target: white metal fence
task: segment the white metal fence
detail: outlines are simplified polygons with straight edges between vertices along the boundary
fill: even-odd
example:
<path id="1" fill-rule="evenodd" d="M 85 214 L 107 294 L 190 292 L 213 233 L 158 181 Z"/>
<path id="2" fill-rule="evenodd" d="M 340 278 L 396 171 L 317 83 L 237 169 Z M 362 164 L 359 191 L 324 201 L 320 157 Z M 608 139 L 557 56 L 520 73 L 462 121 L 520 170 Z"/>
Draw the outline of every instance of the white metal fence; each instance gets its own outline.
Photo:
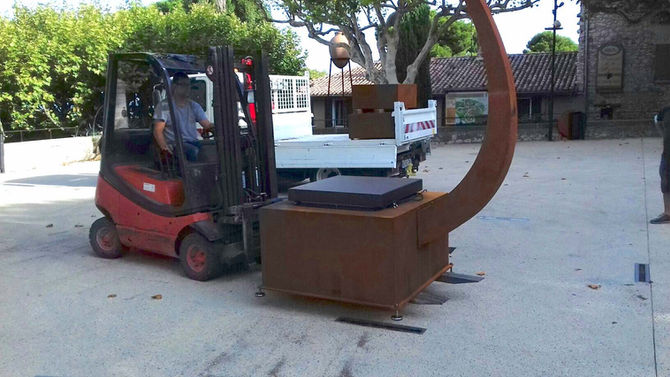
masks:
<path id="1" fill-rule="evenodd" d="M 273 113 L 301 112 L 310 111 L 309 90 L 309 76 L 298 77 L 294 76 L 271 75 L 272 103 Z"/>

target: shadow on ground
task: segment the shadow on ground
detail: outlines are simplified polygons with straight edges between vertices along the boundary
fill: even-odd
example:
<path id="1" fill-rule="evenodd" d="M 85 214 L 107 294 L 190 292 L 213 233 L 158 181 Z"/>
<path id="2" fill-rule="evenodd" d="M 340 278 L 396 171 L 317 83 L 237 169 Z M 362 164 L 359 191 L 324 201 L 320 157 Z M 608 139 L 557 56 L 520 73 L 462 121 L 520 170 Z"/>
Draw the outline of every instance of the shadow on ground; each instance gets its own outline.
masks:
<path id="1" fill-rule="evenodd" d="M 40 185 L 57 186 L 80 187 L 95 187 L 97 180 L 97 174 L 66 174 L 64 175 L 52 175 L 40 176 L 25 178 L 9 180 L 4 183 L 4 185 L 21 186 L 31 186 Z"/>

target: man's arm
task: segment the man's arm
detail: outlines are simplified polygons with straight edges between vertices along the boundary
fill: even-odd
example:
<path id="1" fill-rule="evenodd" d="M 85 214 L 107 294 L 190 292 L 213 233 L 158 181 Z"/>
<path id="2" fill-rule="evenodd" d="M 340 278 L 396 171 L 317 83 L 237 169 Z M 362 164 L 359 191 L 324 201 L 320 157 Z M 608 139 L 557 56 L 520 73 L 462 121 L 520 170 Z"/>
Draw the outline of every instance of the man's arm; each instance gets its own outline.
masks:
<path id="1" fill-rule="evenodd" d="M 214 125 L 214 124 L 209 121 L 208 119 L 204 118 L 205 119 L 201 119 L 198 123 L 206 130 L 212 130 Z"/>
<path id="2" fill-rule="evenodd" d="M 169 147 L 165 139 L 163 131 L 164 131 L 166 124 L 164 121 L 155 121 L 154 124 L 154 137 L 161 151 L 164 151 L 171 152 Z"/>
<path id="3" fill-rule="evenodd" d="M 197 122 L 202 126 L 204 130 L 211 131 L 214 125 L 207 118 L 206 114 L 201 106 L 195 101 L 191 100 L 191 105 L 194 112 L 196 122 Z"/>

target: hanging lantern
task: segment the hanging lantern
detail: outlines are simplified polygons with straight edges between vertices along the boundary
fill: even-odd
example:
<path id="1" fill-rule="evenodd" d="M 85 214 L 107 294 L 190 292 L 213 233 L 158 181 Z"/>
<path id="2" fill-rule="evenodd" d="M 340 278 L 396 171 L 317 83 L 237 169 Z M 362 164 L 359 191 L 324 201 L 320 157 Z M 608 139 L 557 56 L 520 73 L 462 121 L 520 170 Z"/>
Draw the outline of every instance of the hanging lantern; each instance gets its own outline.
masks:
<path id="1" fill-rule="evenodd" d="M 342 68 L 346 66 L 350 59 L 350 56 L 348 48 L 349 47 L 349 43 L 347 39 L 342 32 L 338 32 L 331 40 L 330 51 L 331 60 L 338 68 Z"/>

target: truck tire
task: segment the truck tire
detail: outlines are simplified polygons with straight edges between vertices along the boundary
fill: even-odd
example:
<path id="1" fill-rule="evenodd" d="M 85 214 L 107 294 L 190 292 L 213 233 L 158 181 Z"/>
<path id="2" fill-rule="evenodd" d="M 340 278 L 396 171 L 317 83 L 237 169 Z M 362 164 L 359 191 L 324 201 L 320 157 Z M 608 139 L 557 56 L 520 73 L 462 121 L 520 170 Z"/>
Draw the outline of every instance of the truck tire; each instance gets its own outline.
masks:
<path id="1" fill-rule="evenodd" d="M 209 241 L 204 237 L 198 233 L 190 233 L 182 241 L 179 250 L 180 263 L 185 274 L 191 279 L 201 281 L 206 281 L 218 276 L 220 274 L 222 267 L 220 256 L 215 247 L 214 243 Z"/>
<path id="2" fill-rule="evenodd" d="M 89 232 L 89 241 L 96 255 L 102 258 L 109 259 L 114 259 L 120 257 L 123 248 L 121 243 L 114 223 L 108 217 L 104 217 L 96 220 L 92 225 Z"/>
<path id="3" fill-rule="evenodd" d="M 318 181 L 335 176 L 337 176 L 342 175 L 339 169 L 337 168 L 320 168 L 314 171 L 313 171 L 311 175 L 310 176 L 310 180 L 311 182 Z"/>

